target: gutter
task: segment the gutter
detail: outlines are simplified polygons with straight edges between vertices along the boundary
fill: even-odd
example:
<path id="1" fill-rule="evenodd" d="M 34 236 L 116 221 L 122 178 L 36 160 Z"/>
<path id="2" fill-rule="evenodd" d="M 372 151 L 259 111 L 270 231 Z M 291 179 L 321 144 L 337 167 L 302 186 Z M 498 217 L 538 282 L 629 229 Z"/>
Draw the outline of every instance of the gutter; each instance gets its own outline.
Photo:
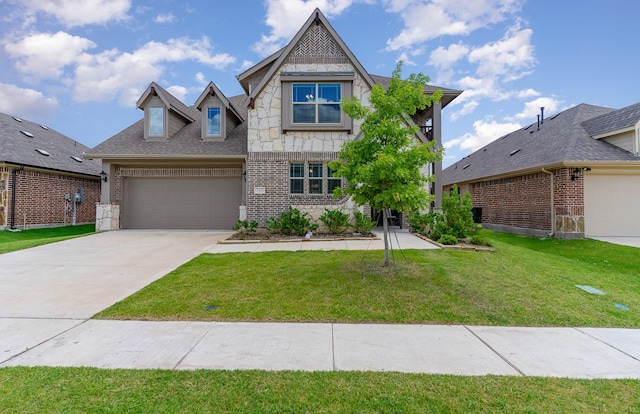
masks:
<path id="1" fill-rule="evenodd" d="M 554 237 L 555 233 L 555 219 L 554 196 L 554 179 L 553 172 L 551 172 L 547 170 L 543 167 L 541 170 L 542 172 L 550 175 L 551 182 L 550 189 L 551 211 L 551 232 L 549 233 L 549 237 Z"/>
<path id="2" fill-rule="evenodd" d="M 10 230 L 16 230 L 15 223 L 15 216 L 16 196 L 17 172 L 24 170 L 24 165 L 20 165 L 20 167 L 13 169 L 11 173 L 12 175 L 12 180 L 11 211 L 11 215 Z"/>

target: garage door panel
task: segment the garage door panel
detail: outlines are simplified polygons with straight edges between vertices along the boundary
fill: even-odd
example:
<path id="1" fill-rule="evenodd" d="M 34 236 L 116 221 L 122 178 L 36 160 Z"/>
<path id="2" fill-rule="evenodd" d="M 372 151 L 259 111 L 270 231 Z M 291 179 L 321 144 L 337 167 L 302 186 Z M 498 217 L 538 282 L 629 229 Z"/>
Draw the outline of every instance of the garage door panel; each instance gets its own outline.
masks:
<path id="1" fill-rule="evenodd" d="M 240 177 L 200 178 L 191 178 L 125 178 L 124 220 L 126 228 L 193 229 L 231 229 L 237 221 L 239 216 L 238 207 L 241 202 L 242 183 Z"/>
<path id="2" fill-rule="evenodd" d="M 640 236 L 640 175 L 602 175 L 590 174 L 584 176 L 585 233 L 586 237 L 623 236 Z"/>

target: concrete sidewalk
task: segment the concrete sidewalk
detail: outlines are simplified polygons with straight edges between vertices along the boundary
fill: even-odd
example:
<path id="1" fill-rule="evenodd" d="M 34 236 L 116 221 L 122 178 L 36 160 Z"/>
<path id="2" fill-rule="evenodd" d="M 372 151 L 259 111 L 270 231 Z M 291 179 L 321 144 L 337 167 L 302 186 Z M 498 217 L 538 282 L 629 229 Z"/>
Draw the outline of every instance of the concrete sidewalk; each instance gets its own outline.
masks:
<path id="1" fill-rule="evenodd" d="M 381 325 L 278 323 L 177 322 L 145 322 L 137 321 L 0 319 L 0 330 L 14 334 L 0 336 L 1 366 L 87 366 L 103 368 L 164 369 L 190 370 L 194 369 L 340 371 L 392 371 L 416 373 L 463 375 L 500 375 L 587 378 L 640 378 L 640 330 L 622 329 L 490 327 L 433 325 Z M 36 338 L 33 332 L 40 332 L 42 337 Z"/>

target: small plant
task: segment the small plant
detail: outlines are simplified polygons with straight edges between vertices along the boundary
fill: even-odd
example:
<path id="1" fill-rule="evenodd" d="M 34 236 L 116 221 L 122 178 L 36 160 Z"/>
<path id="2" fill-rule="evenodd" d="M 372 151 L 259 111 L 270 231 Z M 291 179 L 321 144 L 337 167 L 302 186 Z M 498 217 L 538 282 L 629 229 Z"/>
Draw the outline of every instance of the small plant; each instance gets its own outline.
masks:
<path id="1" fill-rule="evenodd" d="M 288 211 L 281 213 L 280 220 L 282 234 L 294 234 L 298 236 L 303 236 L 308 232 L 312 232 L 316 230 L 318 226 L 316 223 L 312 223 L 307 212 L 304 213 L 297 209 L 290 207 Z"/>
<path id="2" fill-rule="evenodd" d="M 255 221 L 240 220 L 234 225 L 233 230 L 238 231 L 239 229 L 240 233 L 240 238 L 244 239 L 248 233 L 253 233 L 255 232 L 258 225 L 259 224 Z"/>
<path id="3" fill-rule="evenodd" d="M 479 246 L 486 246 L 491 247 L 492 245 L 488 240 L 481 236 L 476 234 L 476 235 L 471 236 L 469 240 L 470 244 L 476 245 Z"/>
<path id="4" fill-rule="evenodd" d="M 427 213 L 414 212 L 410 213 L 407 219 L 409 224 L 414 231 L 419 234 L 428 235 L 430 230 L 434 227 L 435 219 L 435 212 L 431 211 Z"/>
<path id="5" fill-rule="evenodd" d="M 459 238 L 464 238 L 475 229 L 475 223 L 473 222 L 472 203 L 470 193 L 466 192 L 464 196 L 460 196 L 457 185 L 454 185 L 450 195 L 445 195 L 442 200 L 442 208 L 446 224 L 446 230 L 442 233 L 453 235 Z"/>
<path id="6" fill-rule="evenodd" d="M 281 220 L 275 217 L 271 217 L 267 219 L 265 223 L 265 227 L 270 233 L 274 234 L 278 234 L 282 232 L 282 224 Z"/>
<path id="7" fill-rule="evenodd" d="M 345 213 L 340 210 L 333 210 L 325 209 L 324 213 L 318 218 L 325 226 L 328 232 L 332 234 L 341 234 L 345 232 L 350 225 L 349 219 L 349 215 Z"/>
<path id="8" fill-rule="evenodd" d="M 372 229 L 376 227 L 376 222 L 362 212 L 356 210 L 354 213 L 354 217 L 355 221 L 352 227 L 356 233 L 366 234 L 371 232 Z"/>
<path id="9" fill-rule="evenodd" d="M 445 245 L 455 245 L 458 243 L 458 239 L 456 237 L 452 235 L 444 234 L 438 240 L 439 243 Z"/>

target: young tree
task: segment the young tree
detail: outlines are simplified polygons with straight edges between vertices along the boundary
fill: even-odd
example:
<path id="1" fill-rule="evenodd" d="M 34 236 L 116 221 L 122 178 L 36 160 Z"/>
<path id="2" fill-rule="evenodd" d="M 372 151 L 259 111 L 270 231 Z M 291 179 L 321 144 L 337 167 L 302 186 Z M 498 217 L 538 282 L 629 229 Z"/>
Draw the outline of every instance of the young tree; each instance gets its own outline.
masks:
<path id="1" fill-rule="evenodd" d="M 419 127 L 408 124 L 409 116 L 439 101 L 443 91 L 437 91 L 431 95 L 425 94 L 424 88 L 429 78 L 422 74 L 411 74 L 408 80 L 401 80 L 402 62 L 399 62 L 386 90 L 380 85 L 374 85 L 369 100 L 371 108 L 364 106 L 356 97 L 342 101 L 342 110 L 353 119 L 364 119 L 361 128 L 362 135 L 361 139 L 348 142 L 343 145 L 337 160 L 331 163 L 331 168 L 336 169 L 336 175 L 347 179 L 348 186 L 335 192 L 336 196 L 349 195 L 360 205 L 369 204 L 372 208 L 383 212 L 384 224 L 385 266 L 389 265 L 387 209 L 408 212 L 426 209 L 432 199 L 425 186 L 426 182 L 434 177 L 427 178 L 421 170 L 422 167 L 441 158 L 441 152 L 434 149 L 432 144 L 417 143 L 415 137 Z"/>

